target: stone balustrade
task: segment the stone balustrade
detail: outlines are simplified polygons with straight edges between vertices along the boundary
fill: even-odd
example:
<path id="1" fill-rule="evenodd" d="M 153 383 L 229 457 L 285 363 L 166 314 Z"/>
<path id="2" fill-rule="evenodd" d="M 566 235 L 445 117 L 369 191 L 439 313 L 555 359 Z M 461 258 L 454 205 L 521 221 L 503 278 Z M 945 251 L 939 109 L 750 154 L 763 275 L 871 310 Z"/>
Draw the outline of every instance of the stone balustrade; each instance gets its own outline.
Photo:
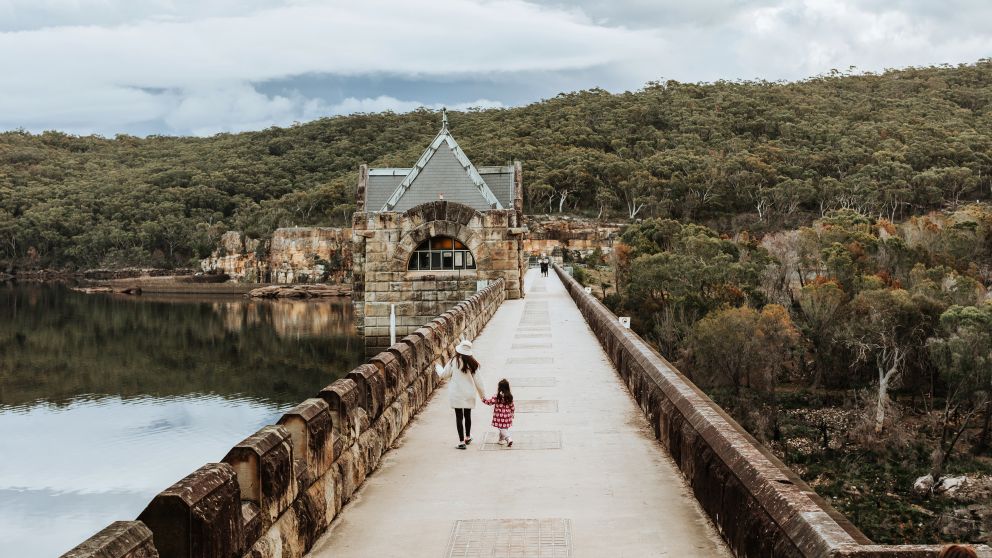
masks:
<path id="1" fill-rule="evenodd" d="M 62 558 L 300 558 L 307 552 L 382 459 L 414 415 L 422 408 L 437 385 L 433 362 L 453 356 L 454 347 L 462 337 L 473 339 L 480 333 L 507 295 L 504 281 L 500 278 L 336 381 L 284 414 L 277 424 L 264 427 L 232 448 L 220 463 L 208 463 L 154 497 L 136 521 L 117 521 L 70 551 Z"/>
<path id="2" fill-rule="evenodd" d="M 695 496 L 735 555 L 741 558 L 771 557 L 918 558 L 935 558 L 941 548 L 927 545 L 875 545 L 849 521 L 826 502 L 794 472 L 761 445 L 687 378 L 635 333 L 621 325 L 617 317 L 556 264 L 555 270 L 653 428 L 656 437 L 668 451 L 688 482 Z M 992 558 L 992 548 L 979 546 L 979 557 Z"/>

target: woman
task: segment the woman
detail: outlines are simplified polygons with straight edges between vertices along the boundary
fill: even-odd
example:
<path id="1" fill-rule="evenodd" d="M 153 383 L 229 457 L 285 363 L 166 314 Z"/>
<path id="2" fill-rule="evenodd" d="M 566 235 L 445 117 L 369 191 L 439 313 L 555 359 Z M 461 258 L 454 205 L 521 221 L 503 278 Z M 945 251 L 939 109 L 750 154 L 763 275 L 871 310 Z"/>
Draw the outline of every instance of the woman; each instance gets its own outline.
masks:
<path id="1" fill-rule="evenodd" d="M 449 401 L 455 412 L 459 443 L 456 447 L 463 450 L 471 443 L 471 411 L 475 404 L 477 395 L 484 400 L 483 382 L 478 372 L 480 365 L 473 355 L 471 342 L 463 339 L 455 348 L 456 356 L 443 367 L 436 365 L 436 370 L 441 379 L 451 378 L 448 388 Z"/>

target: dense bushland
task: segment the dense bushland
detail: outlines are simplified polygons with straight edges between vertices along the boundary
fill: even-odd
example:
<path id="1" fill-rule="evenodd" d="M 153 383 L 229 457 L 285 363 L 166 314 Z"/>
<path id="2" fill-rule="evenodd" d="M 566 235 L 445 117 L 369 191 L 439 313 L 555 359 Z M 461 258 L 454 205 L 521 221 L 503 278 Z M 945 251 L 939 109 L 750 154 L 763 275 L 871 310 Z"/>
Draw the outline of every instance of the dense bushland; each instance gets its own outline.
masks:
<path id="1" fill-rule="evenodd" d="M 848 208 L 894 220 L 989 196 L 992 185 L 992 61 L 972 65 L 892 71 L 879 75 L 829 75 L 796 82 L 650 83 L 638 92 L 618 94 L 595 90 L 566 94 L 524 107 L 453 114 L 450 119 L 457 138 L 476 164 L 500 164 L 516 159 L 524 162 L 528 212 L 568 212 L 604 216 L 672 218 L 706 223 L 722 231 L 767 231 L 805 224 L 833 209 Z M 35 135 L 17 131 L 0 134 L 0 266 L 64 268 L 133 265 L 180 266 L 207 254 L 223 231 L 233 229 L 263 238 L 278 226 L 343 224 L 351 218 L 357 165 L 410 166 L 440 126 L 437 114 L 421 111 L 407 114 L 368 114 L 323 119 L 287 128 L 200 138 L 152 137 L 73 137 L 55 131 Z"/>

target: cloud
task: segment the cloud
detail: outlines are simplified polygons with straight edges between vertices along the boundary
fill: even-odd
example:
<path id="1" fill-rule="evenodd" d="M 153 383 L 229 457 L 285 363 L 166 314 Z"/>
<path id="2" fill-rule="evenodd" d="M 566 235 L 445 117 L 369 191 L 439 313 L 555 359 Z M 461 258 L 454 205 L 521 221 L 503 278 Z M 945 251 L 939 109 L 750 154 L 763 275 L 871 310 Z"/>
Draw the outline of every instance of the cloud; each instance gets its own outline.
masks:
<path id="1" fill-rule="evenodd" d="M 274 125 L 284 126 L 297 122 L 307 121 L 326 116 L 390 111 L 399 113 L 412 111 L 424 107 L 437 110 L 447 105 L 413 100 L 402 100 L 389 96 L 366 98 L 348 97 L 337 103 L 328 103 L 320 99 L 305 97 L 297 94 L 287 95 L 268 95 L 261 93 L 249 84 L 241 84 L 236 86 L 184 92 L 180 95 L 162 97 L 171 99 L 172 105 L 167 108 L 165 122 L 170 129 L 185 130 L 194 135 L 207 135 L 223 131 L 232 132 L 261 129 Z M 502 108 L 503 104 L 498 101 L 479 99 L 472 101 L 452 104 L 446 107 L 452 110 L 466 110 L 470 108 Z"/>
<path id="2" fill-rule="evenodd" d="M 172 133 L 198 133 L 278 122 L 310 112 L 322 101 L 259 94 L 255 83 L 308 74 L 339 75 L 469 76 L 489 80 L 500 74 L 573 70 L 607 64 L 659 49 L 662 42 L 652 33 L 592 25 L 585 17 L 514 0 L 479 2 L 460 0 L 425 5 L 383 0 L 359 2 L 286 2 L 233 15 L 230 4 L 223 2 L 205 17 L 198 17 L 204 10 L 184 1 L 167 18 L 153 18 L 147 13 L 106 24 L 79 16 L 84 23 L 53 27 L 32 27 L 33 17 L 21 18 L 26 30 L 0 32 L 0 72 L 5 82 L 0 102 L 0 126 L 38 128 L 50 123 L 69 129 L 98 129 L 142 122 L 160 122 Z"/>
<path id="3" fill-rule="evenodd" d="M 76 132 L 205 134 L 263 127 L 351 111 L 408 110 L 421 106 L 498 106 L 524 103 L 576 88 L 636 89 L 648 80 L 798 79 L 852 66 L 865 70 L 944 63 L 971 62 L 990 55 L 992 4 L 982 0 L 947 0 L 938 6 L 927 0 L 880 2 L 873 0 L 575 0 L 451 0 L 425 4 L 394 0 L 150 0 L 144 3 L 127 0 L 0 0 L 0 128 L 61 129 Z"/>

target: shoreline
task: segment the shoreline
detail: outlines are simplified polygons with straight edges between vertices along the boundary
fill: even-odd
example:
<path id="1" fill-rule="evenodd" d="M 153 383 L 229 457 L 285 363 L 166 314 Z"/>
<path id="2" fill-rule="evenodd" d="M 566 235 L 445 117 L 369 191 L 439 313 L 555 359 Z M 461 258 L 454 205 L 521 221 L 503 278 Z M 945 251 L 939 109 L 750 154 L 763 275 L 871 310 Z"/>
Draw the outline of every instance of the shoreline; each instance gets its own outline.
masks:
<path id="1" fill-rule="evenodd" d="M 241 283 L 228 281 L 219 283 L 192 281 L 188 280 L 192 275 L 176 275 L 140 276 L 124 278 L 100 279 L 87 278 L 80 274 L 56 274 L 48 272 L 31 273 L 23 275 L 0 275 L 0 283 L 8 281 L 14 282 L 43 284 L 48 283 L 63 283 L 73 288 L 88 289 L 113 289 L 108 294 L 122 294 L 126 296 L 159 295 L 196 295 L 245 296 L 251 291 L 265 287 L 284 287 L 290 289 L 304 287 L 308 285 L 322 285 L 326 287 L 339 288 L 342 292 L 333 296 L 312 297 L 295 297 L 299 299 L 330 298 L 350 298 L 351 290 L 350 285 L 342 285 L 334 283 L 320 284 Z M 129 293 L 123 291 L 135 288 L 139 292 Z M 103 294 L 98 291 L 88 294 Z"/>

